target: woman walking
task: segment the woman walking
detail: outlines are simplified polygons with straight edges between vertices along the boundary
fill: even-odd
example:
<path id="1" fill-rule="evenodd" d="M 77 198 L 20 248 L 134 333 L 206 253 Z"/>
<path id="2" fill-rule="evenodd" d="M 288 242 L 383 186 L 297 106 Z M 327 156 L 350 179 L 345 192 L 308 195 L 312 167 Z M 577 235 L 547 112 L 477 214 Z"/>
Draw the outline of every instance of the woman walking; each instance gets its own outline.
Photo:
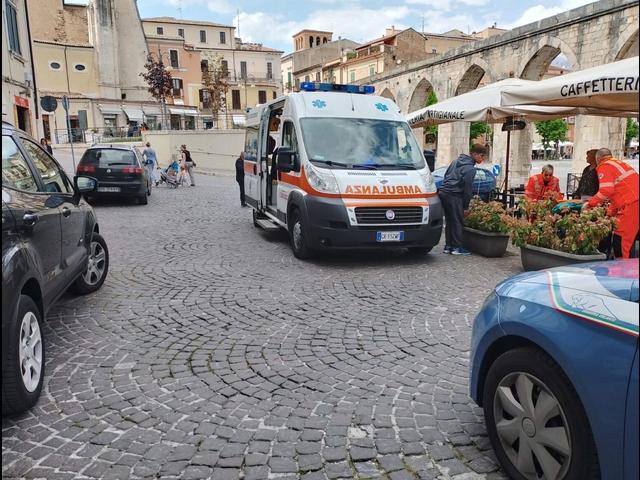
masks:
<path id="1" fill-rule="evenodd" d="M 186 150 L 186 145 L 182 145 L 180 148 L 180 163 L 179 161 L 180 168 L 177 179 L 178 185 L 184 185 L 185 182 L 188 182 L 189 185 L 193 186 L 190 175 L 188 170 Z"/>
<path id="2" fill-rule="evenodd" d="M 190 153 L 185 144 L 181 146 L 183 156 L 185 157 L 185 163 L 190 181 L 191 186 L 195 186 L 195 180 L 193 170 L 196 165 L 192 158 Z"/>

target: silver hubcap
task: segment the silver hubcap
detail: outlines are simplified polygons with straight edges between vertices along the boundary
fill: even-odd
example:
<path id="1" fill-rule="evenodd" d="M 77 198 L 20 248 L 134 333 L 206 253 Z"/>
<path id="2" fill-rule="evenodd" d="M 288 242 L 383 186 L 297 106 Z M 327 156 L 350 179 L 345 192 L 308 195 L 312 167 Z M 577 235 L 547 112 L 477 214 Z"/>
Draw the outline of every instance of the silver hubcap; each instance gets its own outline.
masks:
<path id="1" fill-rule="evenodd" d="M 296 222 L 293 227 L 293 239 L 296 249 L 300 249 L 302 246 L 302 231 L 300 222 Z"/>
<path id="2" fill-rule="evenodd" d="M 33 312 L 27 312 L 22 319 L 20 331 L 19 360 L 22 380 L 25 387 L 28 392 L 32 392 L 36 390 L 40 380 L 42 369 L 42 338 L 37 318 Z"/>
<path id="3" fill-rule="evenodd" d="M 84 273 L 83 276 L 85 282 L 90 285 L 94 285 L 98 283 L 104 274 L 104 272 L 106 265 L 106 252 L 98 242 L 92 241 L 90 249 L 90 253 L 88 261 L 87 268 Z"/>
<path id="4" fill-rule="evenodd" d="M 533 480 L 554 480 L 563 478 L 569 468 L 571 457 L 571 438 L 566 417 L 558 401 L 545 384 L 532 375 L 522 372 L 515 372 L 502 379 L 494 396 L 494 420 L 500 442 L 510 461 L 525 478 Z"/>

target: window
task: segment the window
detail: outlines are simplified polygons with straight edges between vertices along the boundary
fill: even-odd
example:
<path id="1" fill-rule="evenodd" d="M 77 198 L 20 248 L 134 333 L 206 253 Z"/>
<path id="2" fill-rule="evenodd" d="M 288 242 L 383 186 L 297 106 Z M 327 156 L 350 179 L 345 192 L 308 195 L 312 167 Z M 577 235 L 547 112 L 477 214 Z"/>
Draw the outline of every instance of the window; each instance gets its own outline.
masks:
<path id="1" fill-rule="evenodd" d="M 241 61 L 240 63 L 241 71 L 240 78 L 243 79 L 247 79 L 247 65 L 246 61 Z"/>
<path id="2" fill-rule="evenodd" d="M 2 135 L 2 185 L 19 190 L 31 192 L 36 192 L 38 187 L 35 179 L 26 161 L 20 152 L 14 140 L 9 135 Z"/>
<path id="3" fill-rule="evenodd" d="M 282 141 L 281 146 L 283 147 L 290 148 L 294 154 L 298 152 L 297 138 L 294 125 L 291 121 L 286 121 L 283 126 L 282 133 Z M 299 161 L 295 161 L 295 171 L 299 171 Z"/>
<path id="4" fill-rule="evenodd" d="M 245 137 L 245 142 L 244 159 L 250 161 L 256 161 L 257 157 L 258 143 L 258 127 L 247 127 Z"/>
<path id="5" fill-rule="evenodd" d="M 240 95 L 240 90 L 232 90 L 232 109 L 235 110 L 240 110 L 241 108 Z"/>
<path id="6" fill-rule="evenodd" d="M 56 61 L 53 61 L 49 63 L 49 67 L 53 70 L 60 70 L 61 68 L 61 63 Z"/>
<path id="7" fill-rule="evenodd" d="M 172 68 L 179 68 L 178 50 L 169 50 L 170 58 L 170 64 Z"/>
<path id="8" fill-rule="evenodd" d="M 164 30 L 163 27 L 157 27 L 156 30 L 157 35 L 162 35 L 164 34 Z"/>
<path id="9" fill-rule="evenodd" d="M 16 7 L 12 1 L 7 0 L 5 1 L 6 13 L 7 32 L 9 43 L 9 50 L 17 54 L 21 54 L 21 51 L 19 35 Z"/>
<path id="10" fill-rule="evenodd" d="M 369 76 L 371 76 L 375 75 L 375 66 L 369 66 Z"/>
<path id="11" fill-rule="evenodd" d="M 208 60 L 204 59 L 206 60 L 201 60 L 201 65 L 200 63 L 201 71 L 202 72 L 207 71 L 208 69 Z"/>
<path id="12" fill-rule="evenodd" d="M 292 85 L 292 72 L 290 71 L 288 71 L 287 74 L 288 83 L 287 84 L 290 89 Z"/>
<path id="13" fill-rule="evenodd" d="M 203 108 L 209 108 L 210 106 L 210 94 L 209 90 L 204 89 L 200 89 L 202 90 L 199 90 L 199 100 L 202 105 Z"/>
<path id="14" fill-rule="evenodd" d="M 259 90 L 258 93 L 258 103 L 263 104 L 267 102 L 267 98 L 266 91 L 262 90 Z"/>
<path id="15" fill-rule="evenodd" d="M 200 42 L 202 43 L 206 43 L 207 40 L 206 35 L 206 31 L 204 30 L 200 30 Z"/>
<path id="16" fill-rule="evenodd" d="M 273 79 L 273 69 L 272 62 L 267 62 L 267 79 Z"/>
<path id="17" fill-rule="evenodd" d="M 310 76 L 308 75 L 307 75 L 304 77 L 304 81 L 307 82 L 311 81 L 310 80 Z"/>
<path id="18" fill-rule="evenodd" d="M 79 72 L 83 72 L 86 71 L 86 65 L 82 64 L 75 64 L 74 66 L 74 70 Z"/>
<path id="19" fill-rule="evenodd" d="M 320 82 L 321 78 L 319 77 L 321 77 L 321 73 L 320 72 L 316 72 L 315 78 L 316 82 Z"/>
<path id="20" fill-rule="evenodd" d="M 432 53 L 435 54 L 437 53 L 437 49 L 436 48 L 432 48 Z"/>
<path id="21" fill-rule="evenodd" d="M 182 28 L 178 28 L 177 33 L 178 36 L 184 38 L 184 29 Z"/>
<path id="22" fill-rule="evenodd" d="M 275 91 L 273 91 L 272 94 L 272 98 L 275 99 L 277 98 L 277 95 Z"/>
<path id="23" fill-rule="evenodd" d="M 22 143 L 30 158 L 35 165 L 43 181 L 45 188 L 44 192 L 55 193 L 73 193 L 73 189 L 66 175 L 53 159 L 42 149 L 40 145 L 24 138 Z"/>
<path id="24" fill-rule="evenodd" d="M 220 43 L 221 44 L 226 44 L 226 32 L 222 31 L 220 33 L 219 31 Z"/>
<path id="25" fill-rule="evenodd" d="M 351 82 L 355 82 L 355 70 L 351 70 L 353 71 L 350 71 L 350 80 Z"/>
<path id="26" fill-rule="evenodd" d="M 327 38 L 325 37 L 323 37 L 323 44 L 326 44 L 327 42 Z"/>
<path id="27" fill-rule="evenodd" d="M 226 60 L 222 60 L 221 63 L 222 68 L 224 76 L 227 77 L 229 76 L 228 61 Z"/>
<path id="28" fill-rule="evenodd" d="M 173 89 L 172 96 L 175 97 L 182 97 L 183 80 L 179 78 L 174 78 L 172 79 Z"/>

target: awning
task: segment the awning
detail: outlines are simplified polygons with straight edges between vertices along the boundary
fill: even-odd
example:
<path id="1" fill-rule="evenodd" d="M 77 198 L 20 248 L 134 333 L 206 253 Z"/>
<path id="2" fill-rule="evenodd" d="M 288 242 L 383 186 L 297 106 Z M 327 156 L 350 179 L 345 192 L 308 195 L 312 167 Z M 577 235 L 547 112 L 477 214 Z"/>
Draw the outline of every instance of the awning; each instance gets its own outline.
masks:
<path id="1" fill-rule="evenodd" d="M 198 111 L 194 109 L 185 109 L 184 111 L 184 115 L 189 116 L 198 116 Z"/>
<path id="2" fill-rule="evenodd" d="M 145 115 L 150 116 L 156 116 L 161 115 L 161 107 L 157 106 L 143 106 L 143 110 Z"/>
<path id="3" fill-rule="evenodd" d="M 246 123 L 246 117 L 243 115 L 232 115 L 232 120 L 234 124 L 239 125 L 245 125 Z"/>
<path id="4" fill-rule="evenodd" d="M 120 106 L 116 105 L 98 105 L 98 107 L 103 115 L 117 115 L 122 113 L 122 109 Z"/>
<path id="5" fill-rule="evenodd" d="M 198 112 L 196 109 L 192 109 L 172 108 L 170 106 L 169 110 L 170 114 L 174 115 L 187 116 L 198 116 Z"/>
<path id="6" fill-rule="evenodd" d="M 143 112 L 141 108 L 140 107 L 132 106 L 123 106 L 123 109 L 127 116 L 130 121 L 142 122 L 143 120 Z"/>
<path id="7" fill-rule="evenodd" d="M 168 109 L 171 115 L 180 115 L 180 116 L 184 115 L 184 109 L 177 108 L 173 108 L 169 107 Z"/>

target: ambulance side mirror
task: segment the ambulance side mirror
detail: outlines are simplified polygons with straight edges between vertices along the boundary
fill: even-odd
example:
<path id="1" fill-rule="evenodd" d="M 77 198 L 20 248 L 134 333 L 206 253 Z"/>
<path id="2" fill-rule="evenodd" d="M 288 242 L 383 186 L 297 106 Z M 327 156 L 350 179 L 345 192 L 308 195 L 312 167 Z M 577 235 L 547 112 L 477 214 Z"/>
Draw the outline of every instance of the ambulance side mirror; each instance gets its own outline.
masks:
<path id="1" fill-rule="evenodd" d="M 281 172 L 289 172 L 296 169 L 297 159 L 297 154 L 291 148 L 285 147 L 280 147 L 277 152 L 277 170 Z"/>

